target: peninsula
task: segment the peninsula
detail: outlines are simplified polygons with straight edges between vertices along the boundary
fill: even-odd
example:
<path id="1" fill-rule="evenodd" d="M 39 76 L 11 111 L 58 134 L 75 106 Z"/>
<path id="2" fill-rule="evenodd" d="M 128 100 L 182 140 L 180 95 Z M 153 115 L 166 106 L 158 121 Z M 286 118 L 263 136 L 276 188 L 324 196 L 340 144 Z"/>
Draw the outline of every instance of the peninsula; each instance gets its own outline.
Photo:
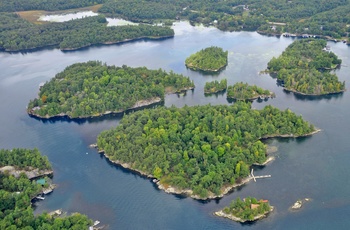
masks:
<path id="1" fill-rule="evenodd" d="M 30 180 L 24 172 L 19 175 L 14 175 L 10 172 L 6 170 L 0 172 L 0 201 L 1 205 L 0 220 L 0 225 L 2 229 L 82 229 L 86 229 L 94 223 L 86 216 L 78 213 L 65 217 L 56 217 L 45 213 L 35 216 L 31 207 L 31 201 L 39 194 L 44 193 L 44 189 L 49 186 L 45 180 L 41 180 L 42 184 L 32 179 Z M 16 170 L 27 171 L 32 169 L 52 171 L 51 165 L 46 156 L 41 156 L 40 152 L 36 149 L 14 149 L 10 150 L 0 150 L 0 168 L 4 169 L 7 165 L 16 168 Z M 40 177 L 45 175 L 36 175 Z"/>
<path id="2" fill-rule="evenodd" d="M 207 82 L 205 83 L 204 92 L 206 94 L 214 94 L 216 93 L 225 91 L 227 88 L 227 79 L 224 79 L 220 81 L 220 82 L 216 80 L 211 82 Z"/>
<path id="3" fill-rule="evenodd" d="M 248 83 L 238 82 L 232 86 L 228 86 L 227 93 L 227 98 L 231 99 L 240 100 L 253 100 L 259 98 L 268 98 L 273 97 L 276 95 L 274 93 L 259 87 L 255 85 L 249 85 Z"/>
<path id="4" fill-rule="evenodd" d="M 214 213 L 216 215 L 222 217 L 228 218 L 235 221 L 245 223 L 243 222 L 248 222 L 255 221 L 261 219 L 265 217 L 272 211 L 273 211 L 274 207 L 269 204 L 268 200 L 259 200 L 259 202 L 256 198 L 252 197 L 247 197 L 242 200 L 238 198 L 230 203 L 230 206 L 224 208 L 224 209 Z"/>
<path id="5" fill-rule="evenodd" d="M 223 51 L 223 49 L 219 47 L 212 46 L 201 50 L 194 54 L 193 54 L 185 60 L 185 63 L 186 67 L 194 70 L 198 70 L 208 72 L 217 72 L 224 68 L 227 65 L 228 61 L 228 51 Z"/>
<path id="6" fill-rule="evenodd" d="M 211 105 L 177 108 L 173 107 L 169 108 L 159 107 L 129 114 L 124 116 L 117 127 L 102 132 L 97 139 L 97 144 L 99 151 L 104 153 L 112 162 L 151 178 L 155 178 L 159 188 L 171 193 L 184 194 L 197 199 L 209 199 L 223 196 L 233 188 L 249 181 L 249 167 L 255 163 L 262 163 L 266 161 L 266 146 L 259 140 L 265 137 L 295 137 L 313 134 L 317 129 L 289 110 L 281 111 L 268 105 L 263 110 L 253 110 L 250 103 L 239 101 L 231 106 L 224 105 L 210 106 Z"/>
<path id="7" fill-rule="evenodd" d="M 60 116 L 67 116 L 70 118 L 82 118 L 99 116 L 111 113 L 120 113 L 130 109 L 139 108 L 159 102 L 164 99 L 165 92 L 170 93 L 180 92 L 194 88 L 194 83 L 187 77 L 170 72 L 168 73 L 162 70 L 150 70 L 144 67 L 134 68 L 128 67 L 124 65 L 122 67 L 108 66 L 97 61 L 90 61 L 86 63 L 79 63 L 69 66 L 62 72 L 58 74 L 40 88 L 39 97 L 30 101 L 27 108 L 27 112 L 31 115 L 42 118 L 50 118 Z"/>
<path id="8" fill-rule="evenodd" d="M 285 51 L 277 58 L 273 57 L 268 64 L 267 71 L 271 73 L 276 74 L 277 80 L 281 82 L 285 90 L 304 95 L 322 95 L 338 93 L 345 91 L 345 82 L 340 82 L 335 74 L 330 73 L 331 70 L 337 68 L 342 62 L 334 53 L 330 51 L 325 40 L 307 39 L 297 40 L 287 47 Z"/>
<path id="9" fill-rule="evenodd" d="M 142 24 L 138 25 L 112 26 L 107 26 L 107 21 L 104 15 L 101 15 L 57 23 L 56 22 L 39 25 L 31 23 L 23 19 L 16 14 L 12 13 L 0 13 L 0 21 L 5 22 L 0 27 L 0 50 L 11 52 L 14 51 L 22 51 L 31 50 L 49 47 L 57 47 L 63 50 L 75 50 L 93 45 L 102 44 L 112 44 L 142 39 L 159 39 L 173 37 L 175 32 L 170 27 L 160 26 L 155 26 Z"/>

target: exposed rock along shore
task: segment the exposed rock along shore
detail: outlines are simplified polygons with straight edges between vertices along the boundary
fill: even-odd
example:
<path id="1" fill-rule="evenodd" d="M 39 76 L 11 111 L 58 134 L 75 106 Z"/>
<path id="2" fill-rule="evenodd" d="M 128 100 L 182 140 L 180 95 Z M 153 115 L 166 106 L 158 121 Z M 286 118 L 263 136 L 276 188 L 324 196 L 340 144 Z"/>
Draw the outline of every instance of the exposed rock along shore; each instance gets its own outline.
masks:
<path id="1" fill-rule="evenodd" d="M 161 184 L 159 180 L 157 179 L 153 180 L 153 182 L 157 185 L 159 189 L 164 191 L 167 193 L 182 195 L 185 195 L 198 200 L 205 200 L 218 198 L 222 197 L 233 189 L 237 187 L 239 187 L 247 183 L 251 180 L 253 180 L 253 177 L 249 176 L 243 179 L 242 179 L 240 183 L 236 183 L 232 185 L 224 186 L 221 190 L 221 194 L 217 195 L 216 195 L 212 193 L 208 195 L 208 196 L 204 198 L 199 196 L 200 195 L 193 194 L 193 190 L 189 189 L 179 189 L 175 187 Z M 102 150 L 98 149 L 98 153 L 103 154 L 108 160 L 117 165 L 121 166 L 126 169 L 139 173 L 139 174 L 148 178 L 156 178 L 151 174 L 149 174 L 137 169 L 132 168 L 130 164 L 128 163 L 123 163 L 117 160 L 111 160 L 109 156 Z M 268 163 L 275 159 L 272 157 L 267 159 L 268 160 L 263 163 L 258 165 L 263 165 Z M 95 148 L 98 148 L 96 144 L 92 144 L 88 146 Z"/>
<path id="2" fill-rule="evenodd" d="M 255 96 L 251 98 L 243 99 L 246 100 L 255 100 L 259 98 L 273 98 L 275 97 L 275 93 L 271 92 L 270 93 L 269 95 L 265 95 L 265 94 Z M 243 100 L 238 98 L 233 97 L 227 97 L 230 99 L 239 100 Z"/>
<path id="3" fill-rule="evenodd" d="M 198 200 L 205 200 L 219 198 L 223 197 L 224 195 L 228 193 L 235 188 L 239 187 L 247 183 L 251 180 L 253 180 L 253 177 L 249 176 L 243 179 L 242 179 L 240 183 L 236 183 L 232 185 L 228 185 L 221 188 L 221 193 L 218 195 L 211 193 L 206 197 L 200 197 L 199 195 L 193 194 L 193 190 L 189 189 L 179 189 L 175 187 L 161 184 L 159 180 L 152 181 L 157 184 L 158 188 L 165 191 L 167 193 L 169 193 L 181 195 L 185 195 Z M 151 174 L 149 174 L 137 169 L 132 168 L 132 166 L 128 163 L 123 163 L 117 160 L 111 160 L 109 156 L 102 149 L 98 149 L 97 144 L 91 144 L 90 147 L 97 148 L 99 153 L 103 154 L 111 162 L 121 166 L 126 169 L 136 172 L 148 178 L 156 178 Z M 316 133 L 321 131 L 319 128 L 311 133 L 299 136 L 281 135 L 276 135 L 267 138 L 278 137 L 297 137 L 308 136 Z M 263 166 L 276 159 L 272 156 L 267 158 L 267 160 L 261 164 L 255 162 L 253 165 Z"/>
<path id="4" fill-rule="evenodd" d="M 227 63 L 224 65 L 216 69 L 206 69 L 197 67 L 191 64 L 186 64 L 185 62 L 185 65 L 186 67 L 195 71 L 211 72 L 216 73 L 214 72 L 218 72 L 225 68 L 227 65 Z"/>
<path id="5" fill-rule="evenodd" d="M 154 104 L 159 102 L 163 100 L 159 97 L 155 97 L 150 99 L 137 101 L 133 106 L 125 110 L 111 111 L 107 111 L 103 113 L 100 113 L 96 115 L 83 116 L 75 117 L 71 117 L 71 116 L 64 113 L 62 113 L 55 115 L 51 116 L 47 115 L 45 116 L 41 116 L 37 114 L 34 113 L 34 111 L 38 109 L 38 107 L 34 107 L 33 109 L 27 111 L 29 115 L 40 118 L 45 119 L 49 119 L 59 117 L 67 117 L 71 119 L 79 119 L 88 118 L 99 117 L 104 115 L 113 114 L 117 114 L 122 113 L 129 110 L 133 109 L 140 108 Z"/>
<path id="6" fill-rule="evenodd" d="M 114 41 L 102 42 L 90 44 L 85 45 L 80 47 L 74 48 L 60 48 L 60 50 L 65 51 L 73 51 L 85 48 L 96 45 L 107 45 L 120 44 L 128 42 L 137 41 L 144 39 L 155 40 L 159 40 L 163 39 L 172 38 L 175 36 L 173 35 L 170 35 L 166 36 L 162 36 L 158 37 L 154 36 L 144 36 L 136 38 L 129 39 L 125 39 L 121 41 Z M 6 51 L 8 51 L 7 49 Z"/>
<path id="7" fill-rule="evenodd" d="M 234 221 L 243 223 L 253 221 L 255 221 L 266 217 L 267 215 L 268 214 L 274 210 L 274 208 L 275 207 L 271 206 L 271 209 L 268 211 L 262 214 L 260 214 L 256 216 L 254 216 L 253 220 L 245 220 L 235 216 L 231 214 L 227 214 L 225 213 L 221 210 L 214 213 L 217 217 L 218 216 L 230 219 Z"/>
<path id="8" fill-rule="evenodd" d="M 288 91 L 286 92 L 291 92 L 299 95 L 308 96 L 322 96 L 336 94 L 342 93 L 346 91 L 346 89 L 335 92 L 330 92 L 322 94 L 308 94 L 300 92 L 294 89 L 288 89 L 284 87 L 283 86 L 283 90 Z"/>
<path id="9" fill-rule="evenodd" d="M 28 178 L 29 179 L 33 179 L 39 177 L 50 175 L 54 174 L 52 170 L 41 170 L 36 168 L 32 168 L 28 170 L 16 170 L 14 166 L 5 166 L 0 168 L 0 172 L 3 173 L 7 171 L 10 174 L 17 178 L 19 177 L 21 173 L 24 173 Z"/>

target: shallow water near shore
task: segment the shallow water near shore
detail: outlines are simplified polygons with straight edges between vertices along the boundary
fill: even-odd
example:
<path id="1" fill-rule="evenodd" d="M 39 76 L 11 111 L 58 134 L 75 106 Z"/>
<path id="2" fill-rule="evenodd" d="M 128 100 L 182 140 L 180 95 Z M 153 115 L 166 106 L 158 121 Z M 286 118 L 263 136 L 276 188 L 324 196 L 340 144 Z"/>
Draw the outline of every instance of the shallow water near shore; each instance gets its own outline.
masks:
<path id="1" fill-rule="evenodd" d="M 0 108 L 2 113 L 0 117 L 0 148 L 25 147 L 30 148 L 38 147 L 43 154 L 48 156 L 53 165 L 54 171 L 53 183 L 59 186 L 43 201 L 38 202 L 35 212 L 50 211 L 61 208 L 65 211 L 83 213 L 108 225 L 110 229 L 322 229 L 348 229 L 350 225 L 350 186 L 348 182 L 350 155 L 350 145 L 348 139 L 350 135 L 350 98 L 348 90 L 341 94 L 319 97 L 308 97 L 287 93 L 268 75 L 259 75 L 260 71 L 265 69 L 269 60 L 274 56 L 278 56 L 293 40 L 289 38 L 281 38 L 262 36 L 257 33 L 245 32 L 222 32 L 214 28 L 194 27 L 185 22 L 177 22 L 174 27 L 176 37 L 159 41 L 139 41 L 107 46 L 99 46 L 73 52 L 62 52 L 56 49 L 14 54 L 0 53 Z M 281 109 L 290 109 L 312 123 L 323 131 L 310 137 L 295 139 L 274 139 L 266 141 L 269 145 L 278 147 L 278 151 L 272 154 L 276 159 L 265 167 L 255 167 L 255 175 L 271 174 L 271 178 L 252 181 L 220 199 L 202 202 L 180 196 L 168 194 L 160 190 L 149 180 L 112 164 L 88 145 L 96 142 L 96 137 L 100 131 L 117 126 L 122 115 L 110 115 L 105 117 L 80 121 L 61 119 L 41 121 L 30 117 L 25 113 L 28 101 L 37 95 L 40 83 L 47 81 L 67 66 L 77 62 L 84 62 L 90 60 L 99 60 L 110 65 L 146 66 L 151 69 L 160 68 L 189 76 L 194 81 L 196 88 L 185 95 L 167 94 L 164 105 L 169 106 L 230 104 L 226 99 L 226 93 L 208 97 L 204 95 L 204 86 L 207 81 L 227 79 L 229 85 L 242 81 L 257 85 L 276 93 L 276 98 L 260 102 L 255 101 L 252 106 L 258 109 L 270 104 Z M 258 198 L 268 199 L 275 209 L 266 219 L 249 225 L 244 225 L 222 218 L 217 217 L 212 214 L 228 205 L 233 198 L 247 196 L 254 196 Z M 217 75 L 205 75 L 187 69 L 183 61 L 191 54 L 212 45 L 221 47 L 229 52 L 228 67 Z M 350 50 L 345 44 L 329 42 L 331 48 L 343 61 L 343 65 L 336 73 L 341 81 L 346 81 L 346 88 L 350 88 L 349 82 Z M 313 198 L 296 213 L 287 210 L 295 201 L 304 198 Z"/>

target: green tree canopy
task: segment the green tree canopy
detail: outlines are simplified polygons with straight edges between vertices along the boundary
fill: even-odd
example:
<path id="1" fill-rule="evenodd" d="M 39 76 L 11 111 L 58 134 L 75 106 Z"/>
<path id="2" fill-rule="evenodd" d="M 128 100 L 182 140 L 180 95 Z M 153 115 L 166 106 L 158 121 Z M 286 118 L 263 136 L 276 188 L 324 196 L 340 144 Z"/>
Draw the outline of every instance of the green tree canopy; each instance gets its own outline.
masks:
<path id="1" fill-rule="evenodd" d="M 107 131 L 103 131 L 98 137 L 97 143 L 100 150 L 104 150 L 105 154 L 113 161 L 130 164 L 130 168 L 135 169 L 154 176 L 164 185 L 169 185 L 182 189 L 192 189 L 193 193 L 205 198 L 212 194 L 221 195 L 223 187 L 234 184 L 237 179 L 249 176 L 249 166 L 256 162 L 261 163 L 266 160 L 266 146 L 259 140 L 264 137 L 285 135 L 290 136 L 304 135 L 314 131 L 314 127 L 289 110 L 281 111 L 268 105 L 262 110 L 254 110 L 250 108 L 251 103 L 238 102 L 231 106 L 224 105 L 212 106 L 208 105 L 191 107 L 186 106 L 182 108 L 158 108 L 150 110 L 145 110 L 124 116 L 120 123 L 117 127 Z"/>
<path id="2" fill-rule="evenodd" d="M 239 82 L 232 86 L 228 86 L 227 93 L 227 98 L 239 100 L 251 100 L 255 99 L 259 97 L 271 97 L 275 94 L 267 90 L 266 90 L 255 85 L 248 85 L 247 83 Z"/>
<path id="3" fill-rule="evenodd" d="M 287 47 L 285 51 L 277 58 L 272 58 L 268 64 L 268 71 L 277 73 L 277 79 L 282 82 L 286 90 L 308 95 L 320 95 L 341 92 L 345 90 L 345 82 L 340 82 L 335 74 L 330 73 L 329 71 L 341 64 L 341 60 L 332 52 L 328 52 L 326 47 L 327 43 L 325 40 L 307 39 L 297 40 Z"/>
<path id="4" fill-rule="evenodd" d="M 74 64 L 66 68 L 63 72 L 59 73 L 42 87 L 39 93 L 39 97 L 29 102 L 28 109 L 28 113 L 42 117 L 49 117 L 61 115 L 66 115 L 72 118 L 98 116 L 105 113 L 114 112 L 121 112 L 131 108 L 154 103 L 164 99 L 165 91 L 170 92 L 178 92 L 193 88 L 194 84 L 189 78 L 182 75 L 176 74 L 172 71 L 168 73 L 160 69 L 156 70 L 150 70 L 144 67 L 134 68 L 125 66 L 120 67 L 112 66 L 108 66 L 97 61 L 92 61 L 85 63 L 80 63 Z"/>
<path id="5" fill-rule="evenodd" d="M 223 48 L 213 46 L 203 49 L 187 58 L 185 62 L 185 63 L 187 67 L 195 70 L 199 70 L 211 72 L 216 72 L 220 70 L 227 65 L 228 59 L 228 51 L 223 51 Z"/>

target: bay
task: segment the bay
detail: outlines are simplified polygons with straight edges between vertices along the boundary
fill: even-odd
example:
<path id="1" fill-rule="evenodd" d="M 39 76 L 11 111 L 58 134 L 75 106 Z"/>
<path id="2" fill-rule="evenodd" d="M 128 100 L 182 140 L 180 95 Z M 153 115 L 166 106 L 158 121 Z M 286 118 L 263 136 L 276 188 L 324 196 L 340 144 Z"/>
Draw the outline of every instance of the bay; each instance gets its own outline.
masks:
<path id="1" fill-rule="evenodd" d="M 186 22 L 179 22 L 174 25 L 175 38 L 158 41 L 143 40 L 111 46 L 96 46 L 73 52 L 65 52 L 55 49 L 24 53 L 0 53 L 0 128 L 0 148 L 35 147 L 50 158 L 55 172 L 53 182 L 59 185 L 56 190 L 43 201 L 36 203 L 35 213 L 54 210 L 60 208 L 69 212 L 81 212 L 108 225 L 110 229 L 314 229 L 349 229 L 350 220 L 347 216 L 350 212 L 349 154 L 350 146 L 348 139 L 350 132 L 350 100 L 348 92 L 341 94 L 322 97 L 304 97 L 284 92 L 270 76 L 258 74 L 273 56 L 278 56 L 293 40 L 289 38 L 282 38 L 263 36 L 253 32 L 223 32 L 214 28 L 192 27 Z M 276 98 L 260 103 L 254 102 L 253 107 L 259 109 L 268 104 L 284 109 L 289 108 L 323 131 L 309 138 L 269 140 L 269 144 L 278 147 L 275 161 L 263 168 L 256 168 L 255 175 L 272 174 L 271 178 L 249 183 L 218 200 L 204 202 L 164 193 L 156 188 L 150 180 L 111 164 L 87 145 L 94 143 L 99 132 L 117 125 L 122 116 L 111 116 L 77 122 L 64 120 L 39 121 L 28 116 L 25 109 L 28 101 L 37 95 L 40 83 L 47 81 L 66 67 L 77 62 L 85 62 L 90 60 L 99 60 L 111 65 L 145 66 L 152 69 L 162 68 L 186 75 L 194 80 L 196 87 L 194 91 L 188 91 L 185 96 L 167 95 L 164 104 L 168 106 L 174 105 L 178 107 L 209 104 L 228 104 L 225 94 L 211 97 L 204 96 L 203 88 L 206 81 L 227 79 L 229 85 L 241 81 L 260 86 L 276 93 Z M 214 216 L 212 213 L 226 206 L 233 198 L 251 196 L 269 200 L 276 209 L 268 218 L 250 225 L 243 225 Z M 229 51 L 229 63 L 225 70 L 216 75 L 204 75 L 185 68 L 184 61 L 190 54 L 212 45 L 219 46 Z M 343 66 L 336 72 L 341 81 L 346 81 L 346 88 L 349 88 L 348 77 L 350 62 L 350 48 L 342 43 L 328 42 L 331 48 L 343 61 Z M 297 212 L 291 212 L 287 209 L 298 199 L 306 197 L 313 199 Z"/>

